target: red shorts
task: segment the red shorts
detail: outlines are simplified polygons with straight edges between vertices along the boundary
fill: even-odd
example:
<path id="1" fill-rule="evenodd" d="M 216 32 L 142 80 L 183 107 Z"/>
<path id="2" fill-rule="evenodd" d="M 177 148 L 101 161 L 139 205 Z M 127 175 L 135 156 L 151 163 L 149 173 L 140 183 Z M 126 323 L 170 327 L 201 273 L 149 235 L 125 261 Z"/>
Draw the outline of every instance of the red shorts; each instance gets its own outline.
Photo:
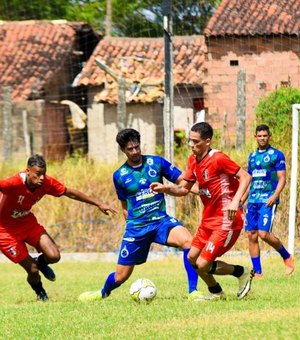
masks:
<path id="1" fill-rule="evenodd" d="M 25 259 L 28 255 L 28 250 L 26 246 L 26 243 L 36 248 L 37 248 L 41 235 L 46 233 L 44 227 L 38 224 L 37 220 L 33 217 L 30 221 L 26 222 L 26 224 L 22 224 L 18 227 L 7 228 L 0 224 L 0 249 L 3 253 L 8 258 L 15 263 L 18 263 Z"/>
<path id="2" fill-rule="evenodd" d="M 241 229 L 233 230 L 219 230 L 204 228 L 199 227 L 197 232 L 192 242 L 192 246 L 197 247 L 195 248 L 201 249 L 201 256 L 208 261 L 214 261 L 216 258 L 221 256 L 229 250 L 230 250 L 237 240 L 241 232 Z"/>

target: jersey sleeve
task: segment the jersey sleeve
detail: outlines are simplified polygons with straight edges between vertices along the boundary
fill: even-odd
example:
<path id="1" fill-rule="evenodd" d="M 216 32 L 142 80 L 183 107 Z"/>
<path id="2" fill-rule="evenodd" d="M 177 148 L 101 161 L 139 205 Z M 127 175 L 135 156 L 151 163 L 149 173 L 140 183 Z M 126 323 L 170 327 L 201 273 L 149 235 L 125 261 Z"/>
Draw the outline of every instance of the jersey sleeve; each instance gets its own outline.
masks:
<path id="1" fill-rule="evenodd" d="M 193 170 L 193 165 L 194 161 L 193 159 L 193 155 L 190 155 L 188 159 L 186 172 L 184 176 L 184 180 L 186 180 L 188 182 L 196 182 L 196 180 L 197 180 Z"/>
<path id="2" fill-rule="evenodd" d="M 66 186 L 57 180 L 51 177 L 47 176 L 47 189 L 48 189 L 46 193 L 49 195 L 53 196 L 58 197 L 62 196 L 66 191 Z"/>
<path id="3" fill-rule="evenodd" d="M 127 197 L 126 193 L 124 189 L 121 185 L 119 181 L 120 175 L 118 171 L 116 171 L 113 175 L 113 181 L 117 195 L 118 199 L 121 201 L 126 201 Z"/>
<path id="4" fill-rule="evenodd" d="M 173 183 L 175 183 L 178 178 L 181 174 L 182 172 L 178 168 L 162 157 L 158 157 L 161 163 L 162 172 L 164 177 L 169 181 Z"/>
<path id="5" fill-rule="evenodd" d="M 275 166 L 277 171 L 285 171 L 286 169 L 286 165 L 285 158 L 284 154 L 280 151 L 278 151 L 276 164 Z"/>
<path id="6" fill-rule="evenodd" d="M 217 164 L 218 168 L 222 170 L 225 174 L 232 175 L 236 175 L 240 168 L 240 166 L 231 159 L 230 158 L 230 157 L 225 154 L 221 152 L 215 155 L 217 155 Z"/>

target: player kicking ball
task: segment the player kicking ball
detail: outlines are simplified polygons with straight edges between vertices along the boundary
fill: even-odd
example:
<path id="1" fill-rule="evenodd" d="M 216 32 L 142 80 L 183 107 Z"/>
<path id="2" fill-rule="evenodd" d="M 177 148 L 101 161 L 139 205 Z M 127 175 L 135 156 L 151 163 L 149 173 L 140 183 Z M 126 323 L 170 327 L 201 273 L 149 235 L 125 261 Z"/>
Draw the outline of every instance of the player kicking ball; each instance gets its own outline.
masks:
<path id="1" fill-rule="evenodd" d="M 251 289 L 251 283 L 254 273 L 247 268 L 240 265 L 233 265 L 216 259 L 230 250 L 238 238 L 243 227 L 243 211 L 240 207 L 240 201 L 247 189 L 250 182 L 250 175 L 226 155 L 219 151 L 211 148 L 211 140 L 213 136 L 213 129 L 208 123 L 202 122 L 192 126 L 189 136 L 189 143 L 192 149 L 192 153 L 189 157 L 187 171 L 180 185 L 165 185 L 161 183 L 151 183 L 152 192 L 169 194 L 175 196 L 183 196 L 188 194 L 195 182 L 198 183 L 200 197 L 204 206 L 201 223 L 194 237 L 188 256 L 189 260 L 208 287 L 208 293 L 199 297 L 198 301 L 215 300 L 225 299 L 225 294 L 220 285 L 215 279 L 214 275 L 231 275 L 238 279 L 237 299 L 243 299 Z"/>
<path id="2" fill-rule="evenodd" d="M 7 258 L 23 267 L 27 273 L 27 281 L 36 294 L 39 301 L 47 301 L 48 297 L 41 280 L 40 271 L 49 281 L 55 281 L 56 277 L 54 272 L 47 264 L 59 262 L 60 258 L 60 253 L 58 248 L 54 241 L 48 234 L 44 227 L 39 224 L 34 214 L 30 211 L 33 205 L 39 201 L 43 196 L 48 195 L 57 197 L 64 196 L 96 206 L 107 216 L 109 211 L 114 214 L 118 211 L 104 203 L 92 198 L 77 190 L 68 188 L 60 182 L 46 174 L 46 163 L 43 157 L 39 155 L 34 155 L 29 158 L 27 164 L 27 169 L 9 178 L 0 180 L 0 249 Z M 36 259 L 29 255 L 26 244 L 33 246 L 40 254 Z"/>
<path id="3" fill-rule="evenodd" d="M 167 246 L 177 247 L 183 249 L 183 261 L 187 276 L 188 284 L 188 299 L 192 301 L 198 298 L 200 294 L 197 290 L 198 275 L 187 259 L 187 255 L 190 249 L 192 237 L 189 231 L 175 218 L 166 214 L 166 208 L 165 199 L 163 194 L 155 194 L 150 191 L 150 184 L 157 181 L 162 182 L 164 178 L 174 183 L 179 183 L 182 179 L 181 171 L 165 159 L 159 156 L 149 155 L 142 155 L 140 145 L 140 133 L 133 129 L 124 129 L 117 134 L 116 140 L 127 159 L 125 163 L 113 174 L 113 179 L 116 191 L 122 206 L 124 216 L 126 220 L 126 228 L 120 248 L 118 262 L 116 270 L 108 275 L 103 287 L 99 290 L 94 292 L 85 292 L 79 296 L 79 300 L 86 301 L 106 298 L 110 295 L 112 291 L 128 280 L 132 273 L 135 266 L 146 262 L 152 242 L 157 243 Z"/>

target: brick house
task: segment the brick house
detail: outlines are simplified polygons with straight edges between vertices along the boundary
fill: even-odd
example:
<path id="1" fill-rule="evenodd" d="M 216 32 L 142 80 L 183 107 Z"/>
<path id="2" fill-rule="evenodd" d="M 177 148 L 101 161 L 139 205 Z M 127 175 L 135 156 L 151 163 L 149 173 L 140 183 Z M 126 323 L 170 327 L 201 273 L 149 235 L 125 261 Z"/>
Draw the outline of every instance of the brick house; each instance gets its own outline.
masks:
<path id="1" fill-rule="evenodd" d="M 71 112 L 76 103 L 69 102 L 78 99 L 77 104 L 82 106 L 86 103 L 81 103 L 82 89 L 75 89 L 71 85 L 75 76 L 82 68 L 82 63 L 88 59 L 100 39 L 88 24 L 82 23 L 73 23 L 62 20 L 46 21 L 33 21 L 0 22 L 0 124 L 1 128 L 0 143 L 0 160 L 15 159 L 22 159 L 32 153 L 43 153 L 47 159 L 63 159 L 70 150 L 76 143 L 72 144 L 73 140 L 83 139 L 84 148 L 87 144 L 86 137 L 86 128 L 81 130 L 74 128 L 72 118 L 75 111 Z M 60 102 L 66 100 L 67 105 Z"/>
<path id="2" fill-rule="evenodd" d="M 245 125 L 247 136 L 252 135 L 255 118 L 255 109 L 260 97 L 274 90 L 279 86 L 289 84 L 294 87 L 300 87 L 300 4 L 299 0 L 223 0 L 208 24 L 204 32 L 207 49 L 207 53 L 203 71 L 204 105 L 206 109 L 208 120 L 223 131 L 225 140 L 228 144 L 235 145 L 236 125 L 241 123 Z M 237 91 L 237 79 L 242 72 L 245 76 L 245 101 L 244 116 L 237 122 L 237 106 L 239 105 Z"/>
<path id="3" fill-rule="evenodd" d="M 109 37 L 100 41 L 86 65 L 74 81 L 74 87 L 87 87 L 88 95 L 88 132 L 89 158 L 101 160 L 107 162 L 115 162 L 118 158 L 118 149 L 115 138 L 119 128 L 118 123 L 118 102 L 120 106 L 120 88 L 117 81 L 118 77 L 123 79 L 125 83 L 124 90 L 124 104 L 126 108 L 126 116 L 123 122 L 123 127 L 132 127 L 139 130 L 142 136 L 142 148 L 144 153 L 154 153 L 156 145 L 163 145 L 163 132 L 164 58 L 163 38 L 113 38 Z M 174 51 L 173 77 L 174 81 L 174 126 L 175 130 L 187 131 L 194 122 L 195 118 L 195 113 L 201 109 L 203 94 L 201 84 L 201 73 L 200 69 L 204 59 L 205 48 L 203 36 L 190 36 L 186 37 L 174 37 L 173 41 Z M 96 60 L 100 60 L 108 70 L 107 72 L 96 65 Z"/>

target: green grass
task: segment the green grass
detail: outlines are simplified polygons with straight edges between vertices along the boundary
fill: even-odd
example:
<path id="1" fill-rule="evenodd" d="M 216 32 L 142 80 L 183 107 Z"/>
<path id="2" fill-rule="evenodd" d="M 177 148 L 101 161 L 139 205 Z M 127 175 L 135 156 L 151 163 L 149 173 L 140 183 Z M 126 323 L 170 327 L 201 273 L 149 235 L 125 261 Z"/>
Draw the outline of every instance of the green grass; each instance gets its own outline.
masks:
<path id="1" fill-rule="evenodd" d="M 96 289 L 100 287 L 108 274 L 115 269 L 115 263 L 93 262 L 63 262 L 54 266 L 58 280 L 54 283 L 44 280 L 44 284 L 51 301 L 46 303 L 36 302 L 34 294 L 26 283 L 25 274 L 21 268 L 11 263 L 0 263 L 0 339 L 7 339 L 299 339 L 300 323 L 300 267 L 296 259 L 296 270 L 294 276 L 285 277 L 283 264 L 279 256 L 263 258 L 264 278 L 255 279 L 251 291 L 246 299 L 241 301 L 236 300 L 237 280 L 232 277 L 219 277 L 219 281 L 228 297 L 227 301 L 197 303 L 189 302 L 186 297 L 186 283 L 184 270 L 180 258 L 172 257 L 149 262 L 141 266 L 137 266 L 130 280 L 114 292 L 109 298 L 102 301 L 84 303 L 77 301 L 78 295 L 83 291 Z M 147 277 L 153 280 L 158 288 L 158 297 L 150 305 L 137 305 L 129 296 L 129 285 L 139 277 Z M 249 258 L 223 257 L 229 262 L 249 265 Z M 202 281 L 198 286 L 204 290 Z"/>

